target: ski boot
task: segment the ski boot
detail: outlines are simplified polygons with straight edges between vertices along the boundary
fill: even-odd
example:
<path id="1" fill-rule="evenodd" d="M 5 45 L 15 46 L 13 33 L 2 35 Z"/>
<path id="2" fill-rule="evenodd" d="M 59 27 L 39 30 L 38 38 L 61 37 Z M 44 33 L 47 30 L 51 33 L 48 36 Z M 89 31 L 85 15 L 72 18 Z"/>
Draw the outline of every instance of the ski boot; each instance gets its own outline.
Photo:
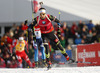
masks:
<path id="1" fill-rule="evenodd" d="M 72 63 L 76 62 L 72 59 L 68 57 L 70 56 L 67 56 L 65 57 L 69 64 Z"/>
<path id="2" fill-rule="evenodd" d="M 35 62 L 35 68 L 38 68 L 38 62 Z"/>
<path id="3" fill-rule="evenodd" d="M 69 61 L 70 60 L 69 56 L 65 56 L 66 60 Z"/>
<path id="4" fill-rule="evenodd" d="M 47 67 L 48 66 L 45 60 L 43 60 L 43 67 Z"/>
<path id="5" fill-rule="evenodd" d="M 47 66 L 48 64 L 47 68 L 48 70 L 51 69 L 51 64 L 52 64 L 50 60 L 48 63 L 47 61 Z"/>

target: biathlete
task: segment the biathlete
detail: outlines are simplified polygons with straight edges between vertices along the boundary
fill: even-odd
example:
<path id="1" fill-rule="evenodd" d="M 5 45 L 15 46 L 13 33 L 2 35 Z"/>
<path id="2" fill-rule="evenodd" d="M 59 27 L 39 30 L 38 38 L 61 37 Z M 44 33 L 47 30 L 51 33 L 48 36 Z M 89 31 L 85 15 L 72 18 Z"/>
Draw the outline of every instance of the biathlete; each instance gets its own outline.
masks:
<path id="1" fill-rule="evenodd" d="M 39 26 L 35 25 L 35 27 L 33 29 L 33 42 L 34 54 L 35 52 L 34 56 L 35 66 L 38 67 L 38 49 L 40 46 L 40 50 L 42 54 L 42 61 L 44 66 L 46 66 L 46 60 L 44 59 L 46 59 L 44 46 L 43 43 L 41 35 L 41 31 Z M 29 30 L 32 26 L 32 25 L 31 23 L 29 26 Z"/>
<path id="2" fill-rule="evenodd" d="M 27 53 L 28 51 L 28 47 L 27 40 L 26 42 L 22 36 L 20 37 L 19 38 L 14 44 L 15 44 L 15 51 L 17 59 L 19 63 L 19 67 L 22 68 L 23 67 L 22 62 L 22 58 L 27 62 L 30 67 L 33 67 L 32 64 L 29 59 L 26 53 L 25 52 L 25 45 L 27 48 Z"/>
<path id="3" fill-rule="evenodd" d="M 69 57 L 67 53 L 66 52 L 65 48 L 63 48 L 58 38 L 54 33 L 54 28 L 51 22 L 53 21 L 56 22 L 60 27 L 60 21 L 58 19 L 51 15 L 47 14 L 46 13 L 46 9 L 44 8 L 40 8 L 39 11 L 40 15 L 35 18 L 34 17 L 33 25 L 30 27 L 32 28 L 36 25 L 40 27 L 42 37 L 44 45 L 44 46 L 46 49 L 46 59 L 48 66 L 48 68 L 51 68 L 51 63 L 49 59 L 50 57 L 50 55 L 48 49 L 49 51 L 48 46 L 48 42 L 45 40 L 48 39 L 51 41 L 55 43 L 54 44 L 57 46 L 57 50 L 58 48 L 65 57 L 67 61 L 68 59 L 69 61 Z"/>

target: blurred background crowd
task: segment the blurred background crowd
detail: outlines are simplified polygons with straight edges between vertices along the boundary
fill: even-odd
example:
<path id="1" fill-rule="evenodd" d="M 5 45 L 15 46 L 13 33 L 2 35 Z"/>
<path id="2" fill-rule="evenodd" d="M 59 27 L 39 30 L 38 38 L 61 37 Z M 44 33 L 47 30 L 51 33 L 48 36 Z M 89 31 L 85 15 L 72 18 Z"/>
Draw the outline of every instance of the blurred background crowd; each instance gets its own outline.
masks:
<path id="1" fill-rule="evenodd" d="M 78 24 L 77 25 L 74 21 L 71 27 L 70 28 L 66 22 L 64 22 L 62 23 L 60 28 L 59 29 L 57 24 L 54 24 L 55 33 L 58 37 L 63 47 L 67 49 L 65 50 L 71 50 L 71 45 L 86 44 L 95 43 L 99 43 L 100 41 L 100 24 L 93 24 L 91 19 L 88 23 L 89 24 L 86 24 L 80 20 Z M 15 53 L 15 48 L 16 47 L 12 48 L 14 43 L 16 40 L 17 38 L 18 40 L 19 33 L 22 32 L 24 33 L 24 38 L 27 42 L 28 40 L 29 52 L 30 53 L 27 53 L 32 63 L 33 61 L 34 63 L 34 50 L 32 46 L 32 42 L 33 38 L 32 33 L 28 33 L 27 28 L 28 30 L 28 26 L 27 22 L 22 22 L 21 25 L 18 26 L 18 24 L 17 26 L 15 22 L 12 27 L 13 28 L 9 28 L 11 29 L 3 35 L 0 39 L 0 67 L 3 68 L 18 68 L 18 63 Z M 50 44 L 49 47 L 51 52 L 51 59 L 53 60 L 52 54 L 55 52 L 52 48 L 56 49 L 56 48 L 51 46 Z M 23 65 L 25 65 L 22 67 L 27 67 L 27 63 L 26 65 L 25 61 L 23 61 Z M 39 51 L 39 58 L 41 58 L 41 54 Z M 30 36 L 27 35 L 29 34 Z M 53 43 L 49 43 L 51 44 Z"/>

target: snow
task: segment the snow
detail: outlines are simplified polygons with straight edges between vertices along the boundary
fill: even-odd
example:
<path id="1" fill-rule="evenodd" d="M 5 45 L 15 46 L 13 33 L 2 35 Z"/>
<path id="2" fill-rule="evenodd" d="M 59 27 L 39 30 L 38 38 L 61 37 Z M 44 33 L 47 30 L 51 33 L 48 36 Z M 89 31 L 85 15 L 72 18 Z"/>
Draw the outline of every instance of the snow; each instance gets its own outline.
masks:
<path id="1" fill-rule="evenodd" d="M 52 68 L 52 69 L 47 71 L 46 68 L 39 68 L 35 69 L 29 68 L 23 68 L 25 69 L 19 68 L 14 69 L 8 68 L 2 68 L 0 69 L 0 73 L 100 73 L 100 66 L 95 66 L 93 67 L 64 67 Z"/>

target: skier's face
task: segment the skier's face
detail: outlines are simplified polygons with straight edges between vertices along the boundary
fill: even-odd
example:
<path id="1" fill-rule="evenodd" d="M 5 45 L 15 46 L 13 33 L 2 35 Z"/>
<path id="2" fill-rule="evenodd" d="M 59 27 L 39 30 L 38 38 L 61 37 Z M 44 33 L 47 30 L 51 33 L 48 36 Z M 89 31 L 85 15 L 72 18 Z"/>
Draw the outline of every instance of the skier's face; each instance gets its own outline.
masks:
<path id="1" fill-rule="evenodd" d="M 44 13 L 40 13 L 40 17 L 43 19 L 45 19 L 46 14 Z"/>
<path id="2" fill-rule="evenodd" d="M 19 41 L 19 43 L 23 43 L 23 41 Z"/>

